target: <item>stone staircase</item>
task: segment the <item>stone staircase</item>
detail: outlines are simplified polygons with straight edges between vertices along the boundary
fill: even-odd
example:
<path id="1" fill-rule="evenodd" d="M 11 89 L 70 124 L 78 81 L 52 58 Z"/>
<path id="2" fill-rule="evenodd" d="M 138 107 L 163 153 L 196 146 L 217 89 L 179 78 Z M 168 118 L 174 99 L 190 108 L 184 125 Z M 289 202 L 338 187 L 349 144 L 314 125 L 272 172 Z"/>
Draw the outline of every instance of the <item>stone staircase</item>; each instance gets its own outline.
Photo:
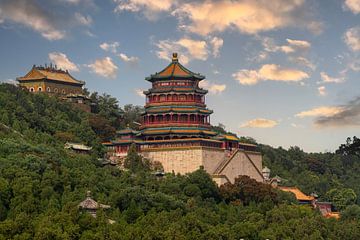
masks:
<path id="1" fill-rule="evenodd" d="M 213 173 L 214 174 L 220 174 L 222 171 L 231 160 L 232 160 L 239 150 L 240 149 L 236 149 L 231 152 L 230 152 L 229 156 L 225 156 L 223 161 L 220 162 L 219 165 L 218 165 Z"/>

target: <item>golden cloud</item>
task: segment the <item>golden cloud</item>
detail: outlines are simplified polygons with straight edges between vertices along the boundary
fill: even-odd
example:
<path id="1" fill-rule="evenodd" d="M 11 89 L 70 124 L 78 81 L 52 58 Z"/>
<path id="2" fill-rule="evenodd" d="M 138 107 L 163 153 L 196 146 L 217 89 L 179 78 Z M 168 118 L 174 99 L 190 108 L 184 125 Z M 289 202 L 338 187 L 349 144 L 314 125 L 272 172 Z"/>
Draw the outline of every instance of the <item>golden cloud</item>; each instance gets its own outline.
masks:
<path id="1" fill-rule="evenodd" d="M 250 120 L 244 123 L 239 127 L 243 128 L 272 128 L 279 124 L 278 123 L 277 121 L 261 118 L 255 118 L 257 119 Z"/>
<path id="2" fill-rule="evenodd" d="M 330 117 L 340 113 L 344 110 L 342 107 L 330 106 L 321 106 L 323 107 L 318 107 L 305 111 L 303 111 L 295 115 L 297 117 L 303 118 L 304 117 Z"/>
<path id="3" fill-rule="evenodd" d="M 310 77 L 306 72 L 295 69 L 289 68 L 282 68 L 281 66 L 274 64 L 265 64 L 258 70 L 250 70 L 244 69 L 237 72 L 232 75 L 235 80 L 239 81 L 240 84 L 247 85 L 252 85 L 256 84 L 260 81 L 268 81 L 266 80 L 274 81 L 297 82 Z"/>

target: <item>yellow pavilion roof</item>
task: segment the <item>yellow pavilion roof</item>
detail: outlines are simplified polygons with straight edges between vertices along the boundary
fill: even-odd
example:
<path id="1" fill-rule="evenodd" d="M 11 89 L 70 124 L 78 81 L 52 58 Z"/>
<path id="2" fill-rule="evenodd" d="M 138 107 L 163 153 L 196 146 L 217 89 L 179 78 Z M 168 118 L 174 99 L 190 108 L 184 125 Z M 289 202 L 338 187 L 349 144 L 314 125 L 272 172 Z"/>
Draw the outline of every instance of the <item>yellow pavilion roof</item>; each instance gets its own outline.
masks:
<path id="1" fill-rule="evenodd" d="M 296 187 L 291 187 L 279 186 L 278 188 L 283 191 L 290 192 L 294 194 L 297 200 L 302 201 L 310 201 L 314 200 L 314 198 L 313 196 L 309 196 L 305 194 L 299 189 Z"/>
<path id="2" fill-rule="evenodd" d="M 45 68 L 43 67 L 36 67 L 34 66 L 24 77 L 20 77 L 16 79 L 19 81 L 30 81 L 47 79 L 50 80 L 63 82 L 67 83 L 78 84 L 84 85 L 84 82 L 78 80 L 71 76 L 69 72 L 67 71 L 57 69 L 50 67 Z"/>

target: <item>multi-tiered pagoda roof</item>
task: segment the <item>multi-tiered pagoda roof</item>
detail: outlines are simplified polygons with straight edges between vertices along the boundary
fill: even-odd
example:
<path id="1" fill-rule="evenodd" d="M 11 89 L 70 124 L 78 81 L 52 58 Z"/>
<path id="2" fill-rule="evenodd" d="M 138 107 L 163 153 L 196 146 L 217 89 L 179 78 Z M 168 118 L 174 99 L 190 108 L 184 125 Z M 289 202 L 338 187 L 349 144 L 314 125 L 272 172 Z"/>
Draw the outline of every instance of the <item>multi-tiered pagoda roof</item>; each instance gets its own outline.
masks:
<path id="1" fill-rule="evenodd" d="M 160 140 L 185 139 L 188 138 L 209 138 L 217 134 L 211 130 L 210 121 L 210 115 L 213 111 L 206 108 L 205 99 L 205 95 L 207 91 L 199 87 L 199 82 L 205 78 L 205 76 L 191 71 L 183 66 L 179 61 L 176 53 L 173 53 L 172 62 L 160 72 L 153 74 L 145 79 L 152 83 L 151 89 L 144 91 L 146 98 L 145 112 L 143 115 L 143 124 L 141 128 L 141 134 L 145 141 Z"/>
<path id="2" fill-rule="evenodd" d="M 195 73 L 183 66 L 179 61 L 177 54 L 174 53 L 170 64 L 160 71 L 144 79 L 151 83 L 151 87 L 144 92 L 146 99 L 145 110 L 142 116 L 141 125 L 137 131 L 130 129 L 125 129 L 118 132 L 116 141 L 105 143 L 109 150 L 116 152 L 121 155 L 126 153 L 130 144 L 136 144 L 139 150 L 145 149 L 192 146 L 199 146 L 220 148 L 224 149 L 229 148 L 235 148 L 239 147 L 239 140 L 236 135 L 228 134 L 220 134 L 214 131 L 210 123 L 210 115 L 214 112 L 206 107 L 205 95 L 209 92 L 198 85 L 206 77 L 199 73 Z M 244 144 L 242 148 L 253 148 L 254 146 Z"/>

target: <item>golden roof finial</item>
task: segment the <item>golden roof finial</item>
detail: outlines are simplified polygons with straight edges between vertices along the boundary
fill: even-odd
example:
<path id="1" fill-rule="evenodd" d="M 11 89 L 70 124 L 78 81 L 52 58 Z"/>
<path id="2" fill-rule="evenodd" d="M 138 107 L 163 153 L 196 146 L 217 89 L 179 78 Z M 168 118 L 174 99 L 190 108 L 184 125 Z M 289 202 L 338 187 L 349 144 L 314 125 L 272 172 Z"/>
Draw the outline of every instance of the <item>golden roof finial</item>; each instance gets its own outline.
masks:
<path id="1" fill-rule="evenodd" d="M 173 63 L 174 61 L 178 61 L 178 54 L 177 53 L 173 53 L 172 55 L 172 59 Z"/>

